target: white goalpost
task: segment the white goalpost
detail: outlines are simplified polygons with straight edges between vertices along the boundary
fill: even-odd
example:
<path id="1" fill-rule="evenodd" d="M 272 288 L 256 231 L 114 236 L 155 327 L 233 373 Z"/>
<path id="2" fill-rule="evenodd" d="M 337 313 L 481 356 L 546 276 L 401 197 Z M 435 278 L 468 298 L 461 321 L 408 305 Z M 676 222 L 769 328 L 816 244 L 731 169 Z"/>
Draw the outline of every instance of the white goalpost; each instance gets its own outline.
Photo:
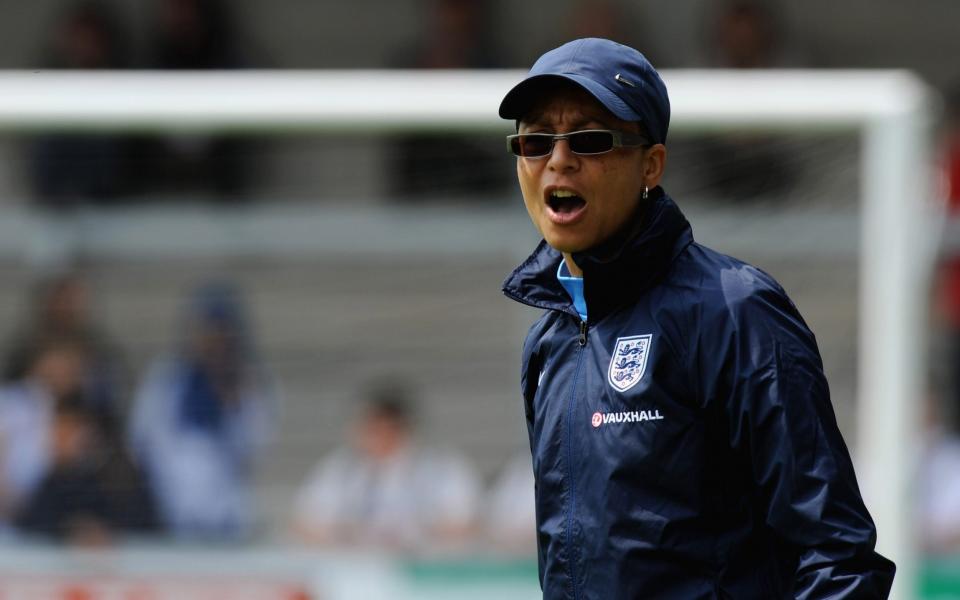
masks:
<path id="1" fill-rule="evenodd" d="M 916 76 L 904 71 L 668 71 L 663 72 L 672 103 L 671 131 L 859 131 L 861 142 L 860 190 L 859 319 L 857 405 L 857 438 L 850 441 L 867 506 L 878 522 L 878 550 L 899 564 L 893 598 L 912 598 L 915 569 L 915 541 L 910 530 L 909 475 L 917 444 L 926 365 L 926 306 L 940 226 L 933 203 L 930 129 L 935 108 L 933 94 Z M 353 132 L 424 131 L 510 131 L 511 125 L 497 118 L 496 110 L 504 93 L 525 74 L 519 71 L 264 71 L 188 73 L 106 72 L 0 72 L 0 131 L 88 130 Z"/>

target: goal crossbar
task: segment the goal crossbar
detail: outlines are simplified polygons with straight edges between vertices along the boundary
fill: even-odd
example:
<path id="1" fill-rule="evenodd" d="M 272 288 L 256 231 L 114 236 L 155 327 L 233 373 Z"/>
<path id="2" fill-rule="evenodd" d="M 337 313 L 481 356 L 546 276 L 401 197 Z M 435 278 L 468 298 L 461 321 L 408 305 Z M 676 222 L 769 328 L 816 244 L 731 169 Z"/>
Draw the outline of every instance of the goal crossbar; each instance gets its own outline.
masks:
<path id="1" fill-rule="evenodd" d="M 365 70 L 361 71 L 211 71 L 201 72 L 111 71 L 0 71 L 0 129 L 143 128 L 158 130 L 291 129 L 295 131 L 343 131 L 504 129 L 504 123 L 495 112 L 505 92 L 524 75 L 519 71 L 435 71 Z M 673 108 L 671 130 L 743 127 L 794 130 L 811 127 L 859 128 L 870 120 L 922 111 L 929 98 L 925 85 L 907 71 L 782 71 L 664 70 Z"/>

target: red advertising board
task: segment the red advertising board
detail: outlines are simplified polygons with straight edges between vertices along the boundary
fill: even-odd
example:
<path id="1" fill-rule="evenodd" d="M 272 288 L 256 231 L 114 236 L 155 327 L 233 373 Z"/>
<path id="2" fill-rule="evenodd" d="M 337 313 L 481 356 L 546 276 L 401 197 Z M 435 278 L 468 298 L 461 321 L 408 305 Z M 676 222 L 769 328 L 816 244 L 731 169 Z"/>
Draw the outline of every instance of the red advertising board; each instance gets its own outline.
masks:
<path id="1" fill-rule="evenodd" d="M 270 582 L 247 580 L 231 577 L 186 578 L 177 576 L 165 577 L 125 577 L 121 578 L 79 577 L 37 577 L 9 576 L 0 574 L 0 600 L 321 600 L 308 591 L 304 585 L 286 582 Z"/>

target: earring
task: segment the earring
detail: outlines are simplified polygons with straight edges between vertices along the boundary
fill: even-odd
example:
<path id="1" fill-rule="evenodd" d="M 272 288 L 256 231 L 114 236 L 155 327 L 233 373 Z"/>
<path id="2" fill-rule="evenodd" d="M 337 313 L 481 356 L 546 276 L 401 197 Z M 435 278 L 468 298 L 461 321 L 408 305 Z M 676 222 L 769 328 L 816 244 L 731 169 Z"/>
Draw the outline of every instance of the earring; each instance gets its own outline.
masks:
<path id="1" fill-rule="evenodd" d="M 649 191 L 649 187 L 645 185 L 643 189 L 642 196 L 642 200 L 646 200 L 648 199 Z"/>

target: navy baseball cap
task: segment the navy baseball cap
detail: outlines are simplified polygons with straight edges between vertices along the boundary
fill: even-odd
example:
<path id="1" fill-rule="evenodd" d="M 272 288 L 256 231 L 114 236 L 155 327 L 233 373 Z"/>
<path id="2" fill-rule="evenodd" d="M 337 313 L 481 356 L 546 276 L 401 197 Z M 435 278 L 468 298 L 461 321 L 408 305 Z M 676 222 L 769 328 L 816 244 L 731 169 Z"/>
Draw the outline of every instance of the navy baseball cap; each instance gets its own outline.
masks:
<path id="1" fill-rule="evenodd" d="M 597 38 L 587 38 L 571 41 L 542 55 L 531 68 L 527 77 L 508 92 L 499 107 L 499 114 L 502 118 L 520 120 L 543 93 L 545 83 L 560 78 L 576 83 L 592 95 L 615 116 L 623 120 L 640 122 L 655 143 L 665 143 L 670 119 L 670 104 L 665 84 L 648 60 L 638 50 L 609 40 Z"/>

